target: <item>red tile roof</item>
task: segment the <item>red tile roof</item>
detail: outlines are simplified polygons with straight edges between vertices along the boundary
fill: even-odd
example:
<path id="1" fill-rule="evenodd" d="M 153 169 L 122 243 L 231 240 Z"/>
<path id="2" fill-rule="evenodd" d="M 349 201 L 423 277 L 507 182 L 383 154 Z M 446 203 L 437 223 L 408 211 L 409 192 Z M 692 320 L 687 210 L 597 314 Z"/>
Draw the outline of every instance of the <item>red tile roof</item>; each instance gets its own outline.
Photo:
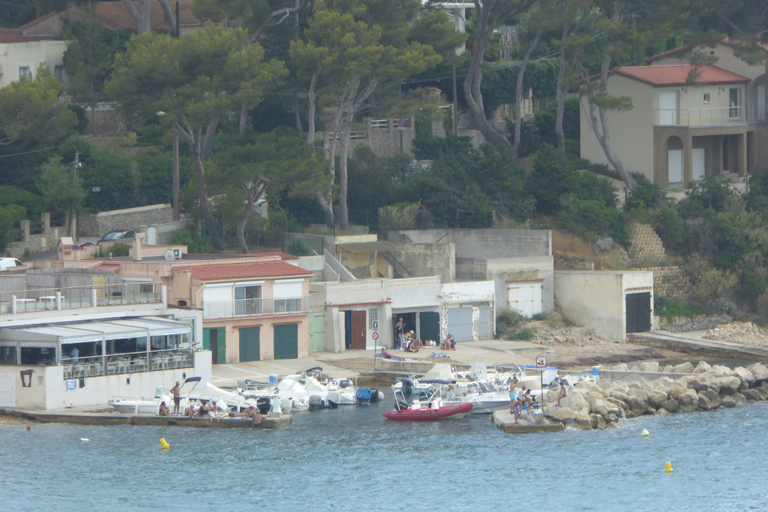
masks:
<path id="1" fill-rule="evenodd" d="M 615 73 L 655 86 L 678 86 L 687 85 L 688 76 L 693 66 L 686 64 L 674 65 L 638 66 L 619 68 Z M 743 76 L 713 65 L 699 66 L 697 70 L 700 74 L 696 83 L 720 84 L 750 82 L 749 78 Z"/>
<path id="2" fill-rule="evenodd" d="M 102 263 L 102 264 L 95 267 L 97 269 L 110 270 L 114 270 L 119 269 L 121 265 L 119 264 L 106 263 Z"/>
<path id="3" fill-rule="evenodd" d="M 9 43 L 22 43 L 40 41 L 49 40 L 53 40 L 56 38 L 52 36 L 26 36 L 19 30 L 0 30 L 0 43 L 8 44 Z"/>
<path id="4" fill-rule="evenodd" d="M 119 1 L 113 2 L 100 2 L 95 4 L 95 11 L 100 18 L 120 29 L 136 29 L 135 22 L 126 9 L 123 3 Z M 153 30 L 170 30 L 170 26 L 165 22 L 162 8 L 159 2 L 153 1 L 151 5 L 150 18 L 150 25 Z M 193 0 L 180 0 L 180 6 L 179 15 L 181 28 L 192 25 L 200 25 L 201 21 L 194 16 L 190 10 Z M 168 2 L 171 6 L 175 17 L 175 2 Z"/>
<path id="5" fill-rule="evenodd" d="M 271 261 L 269 262 L 201 265 L 202 266 L 174 267 L 174 271 L 189 271 L 193 277 L 204 281 L 221 280 L 228 280 L 251 278 L 263 278 L 297 276 L 304 276 L 313 275 L 312 271 L 302 269 L 294 265 L 280 261 Z"/>

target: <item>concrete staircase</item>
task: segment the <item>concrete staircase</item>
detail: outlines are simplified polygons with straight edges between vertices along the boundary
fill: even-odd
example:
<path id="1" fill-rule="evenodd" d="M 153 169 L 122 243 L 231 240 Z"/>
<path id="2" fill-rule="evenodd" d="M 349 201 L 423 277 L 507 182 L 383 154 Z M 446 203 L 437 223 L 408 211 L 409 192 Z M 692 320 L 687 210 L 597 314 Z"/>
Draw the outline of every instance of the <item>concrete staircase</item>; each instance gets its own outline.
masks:
<path id="1" fill-rule="evenodd" d="M 662 242 L 654 230 L 650 225 L 635 223 L 630 229 L 630 235 L 631 245 L 629 253 L 630 258 L 634 261 L 639 262 L 649 258 L 655 258 L 661 260 L 665 258 L 665 250 Z"/>

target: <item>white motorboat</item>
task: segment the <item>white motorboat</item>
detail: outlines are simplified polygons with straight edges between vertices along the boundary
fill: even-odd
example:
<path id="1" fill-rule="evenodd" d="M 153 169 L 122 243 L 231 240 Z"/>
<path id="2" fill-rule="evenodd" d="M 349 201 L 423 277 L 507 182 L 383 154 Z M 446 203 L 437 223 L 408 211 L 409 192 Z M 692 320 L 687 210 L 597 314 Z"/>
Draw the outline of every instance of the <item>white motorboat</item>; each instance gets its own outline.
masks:
<path id="1" fill-rule="evenodd" d="M 109 405 L 113 407 L 118 413 L 129 414 L 134 414 L 138 413 L 147 414 L 156 414 L 159 408 L 161 403 L 165 402 L 168 407 L 173 409 L 173 401 L 170 393 L 170 389 L 166 387 L 157 387 L 155 391 L 155 397 L 152 399 L 121 397 L 114 397 L 108 401 Z"/>

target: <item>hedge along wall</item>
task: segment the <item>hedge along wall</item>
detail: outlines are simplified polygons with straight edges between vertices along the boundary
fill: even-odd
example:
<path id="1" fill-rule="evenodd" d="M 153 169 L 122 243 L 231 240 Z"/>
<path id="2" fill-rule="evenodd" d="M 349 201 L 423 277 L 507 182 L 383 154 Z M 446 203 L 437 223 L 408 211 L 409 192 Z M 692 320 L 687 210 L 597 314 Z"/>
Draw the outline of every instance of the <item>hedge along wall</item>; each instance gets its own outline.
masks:
<path id="1" fill-rule="evenodd" d="M 520 61 L 489 64 L 484 65 L 481 87 L 484 108 L 487 116 L 491 117 L 498 107 L 502 105 L 515 103 L 516 89 Z M 530 61 L 527 65 L 523 81 L 523 91 L 532 88 L 533 99 L 550 99 L 556 97 L 557 83 L 557 77 L 559 69 L 559 59 L 540 59 Z"/>

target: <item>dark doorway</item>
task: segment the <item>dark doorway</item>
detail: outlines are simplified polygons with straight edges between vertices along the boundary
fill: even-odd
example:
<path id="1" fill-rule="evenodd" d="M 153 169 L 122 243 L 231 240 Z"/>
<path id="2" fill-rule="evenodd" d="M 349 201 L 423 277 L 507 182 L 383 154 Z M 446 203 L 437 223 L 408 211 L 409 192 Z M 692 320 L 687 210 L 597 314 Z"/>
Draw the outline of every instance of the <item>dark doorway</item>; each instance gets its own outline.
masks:
<path id="1" fill-rule="evenodd" d="M 393 330 L 395 341 L 395 347 L 398 347 L 397 331 L 396 324 L 401 317 L 405 323 L 405 334 L 412 330 L 413 330 L 416 335 L 416 317 L 417 313 L 399 313 L 393 312 L 392 320 Z"/>
<path id="2" fill-rule="evenodd" d="M 645 332 L 650 330 L 651 322 L 651 295 L 649 291 L 644 293 L 640 293 L 626 294 L 626 333 L 639 332 Z"/>

